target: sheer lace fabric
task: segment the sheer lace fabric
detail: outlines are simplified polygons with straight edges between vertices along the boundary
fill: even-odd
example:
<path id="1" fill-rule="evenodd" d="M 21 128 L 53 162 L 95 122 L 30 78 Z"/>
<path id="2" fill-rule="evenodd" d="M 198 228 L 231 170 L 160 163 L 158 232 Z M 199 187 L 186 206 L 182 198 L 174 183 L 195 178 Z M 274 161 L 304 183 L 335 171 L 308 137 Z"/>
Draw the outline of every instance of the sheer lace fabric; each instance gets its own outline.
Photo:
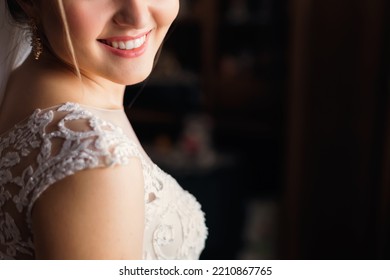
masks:
<path id="1" fill-rule="evenodd" d="M 119 110 L 103 110 L 85 107 L 74 103 L 68 103 L 43 110 L 37 109 L 31 116 L 0 136 L 0 259 L 31 259 L 35 257 L 34 251 L 33 234 L 31 227 L 31 214 L 34 204 L 46 189 L 56 182 L 81 170 L 93 168 L 109 168 L 110 166 L 127 164 L 131 157 L 136 157 L 141 160 L 144 178 L 145 202 L 144 259 L 197 259 L 203 249 L 207 233 L 203 214 L 199 204 L 191 194 L 181 188 L 176 181 L 153 163 L 143 151 L 123 111 Z"/>

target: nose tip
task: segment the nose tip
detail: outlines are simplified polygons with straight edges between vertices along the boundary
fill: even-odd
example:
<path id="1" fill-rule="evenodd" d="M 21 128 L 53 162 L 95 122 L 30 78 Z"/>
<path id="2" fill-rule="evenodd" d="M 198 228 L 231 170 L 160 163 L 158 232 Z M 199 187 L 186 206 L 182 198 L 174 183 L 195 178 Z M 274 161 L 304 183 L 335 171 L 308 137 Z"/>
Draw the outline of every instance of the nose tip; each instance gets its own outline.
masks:
<path id="1" fill-rule="evenodd" d="M 114 17 L 114 21 L 117 25 L 126 27 L 131 26 L 129 27 L 140 28 L 145 27 L 147 23 L 150 16 L 148 5 L 145 0 L 128 0 L 126 1 L 122 1 L 123 3 L 118 12 Z"/>

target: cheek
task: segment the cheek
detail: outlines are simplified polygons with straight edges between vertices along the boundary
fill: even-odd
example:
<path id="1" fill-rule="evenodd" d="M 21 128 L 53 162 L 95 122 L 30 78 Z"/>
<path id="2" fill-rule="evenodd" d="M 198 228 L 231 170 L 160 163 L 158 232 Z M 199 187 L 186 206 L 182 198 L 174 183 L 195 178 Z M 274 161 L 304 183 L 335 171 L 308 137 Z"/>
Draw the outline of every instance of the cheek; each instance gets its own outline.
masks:
<path id="1" fill-rule="evenodd" d="M 95 11 L 101 7 L 94 7 L 90 5 L 84 5 L 81 3 L 87 3 L 88 1 L 78 3 L 73 1 L 64 1 L 64 5 L 67 24 L 71 33 L 71 37 L 73 42 L 73 47 L 80 46 L 85 46 L 88 41 L 92 38 L 96 39 L 96 34 L 97 30 L 101 30 L 101 13 Z M 49 46 L 56 55 L 68 62 L 72 60 L 70 54 L 67 39 L 61 14 L 58 10 L 58 7 L 54 6 L 50 11 L 42 15 L 42 17 L 44 28 L 44 32 L 47 38 Z"/>
<path id="2" fill-rule="evenodd" d="M 164 27 L 168 29 L 169 27 L 177 16 L 178 15 L 179 7 L 179 0 L 152 0 L 153 2 L 154 9 L 153 10 L 154 17 L 159 27 Z"/>
<path id="3" fill-rule="evenodd" d="M 102 28 L 101 24 L 104 20 L 101 15 L 101 12 L 98 12 L 96 7 L 91 7 L 91 5 L 77 5 L 77 8 L 67 7 L 66 12 L 68 25 L 71 32 L 72 39 L 79 41 L 86 41 L 91 38 L 96 38 Z"/>

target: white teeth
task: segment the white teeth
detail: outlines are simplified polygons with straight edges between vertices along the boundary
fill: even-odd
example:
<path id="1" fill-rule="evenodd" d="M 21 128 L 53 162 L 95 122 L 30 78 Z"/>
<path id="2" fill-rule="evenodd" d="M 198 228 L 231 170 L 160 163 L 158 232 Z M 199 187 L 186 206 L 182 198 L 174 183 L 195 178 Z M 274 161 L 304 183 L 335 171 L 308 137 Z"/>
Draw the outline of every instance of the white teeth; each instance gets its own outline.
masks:
<path id="1" fill-rule="evenodd" d="M 146 39 L 146 35 L 134 40 L 124 41 L 118 41 L 106 42 L 114 48 L 119 49 L 125 50 L 129 50 L 133 49 L 138 48 L 143 45 Z"/>
<path id="2" fill-rule="evenodd" d="M 134 48 L 135 42 L 136 41 L 127 41 L 126 44 L 126 49 L 129 50 Z"/>
<path id="3" fill-rule="evenodd" d="M 139 39 L 136 39 L 134 43 L 134 47 L 136 48 L 140 47 L 143 43 L 144 42 L 141 38 L 137 38 Z"/>

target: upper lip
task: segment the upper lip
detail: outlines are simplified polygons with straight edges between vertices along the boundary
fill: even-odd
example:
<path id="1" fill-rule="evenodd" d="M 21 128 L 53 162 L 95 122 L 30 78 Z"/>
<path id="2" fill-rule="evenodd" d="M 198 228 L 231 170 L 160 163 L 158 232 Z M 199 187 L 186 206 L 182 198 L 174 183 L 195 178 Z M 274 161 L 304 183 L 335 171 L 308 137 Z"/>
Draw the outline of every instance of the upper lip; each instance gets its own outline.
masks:
<path id="1" fill-rule="evenodd" d="M 105 38 L 97 39 L 100 41 L 105 40 L 103 41 L 111 42 L 118 41 L 116 42 L 123 41 L 128 41 L 137 39 L 149 34 L 152 31 L 150 30 L 147 31 L 133 36 L 116 36 Z"/>

